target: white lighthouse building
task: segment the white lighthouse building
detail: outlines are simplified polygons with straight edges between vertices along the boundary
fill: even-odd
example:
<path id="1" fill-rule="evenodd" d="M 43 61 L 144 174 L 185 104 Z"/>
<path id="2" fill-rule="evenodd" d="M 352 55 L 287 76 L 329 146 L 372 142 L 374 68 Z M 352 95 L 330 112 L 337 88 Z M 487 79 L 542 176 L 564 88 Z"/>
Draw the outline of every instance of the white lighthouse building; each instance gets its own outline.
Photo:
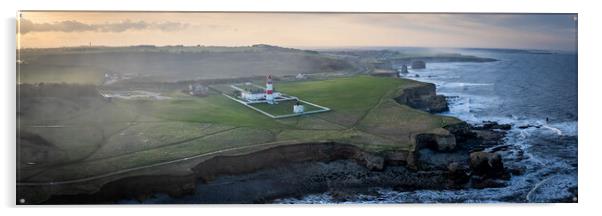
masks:
<path id="1" fill-rule="evenodd" d="M 266 80 L 266 84 L 265 88 L 260 87 L 250 83 L 246 83 L 245 85 L 231 85 L 232 88 L 240 92 L 240 98 L 250 102 L 262 102 L 264 101 L 269 104 L 275 104 L 277 98 L 281 98 L 283 96 L 281 93 L 274 91 L 274 89 L 271 75 L 269 75 Z"/>
<path id="2" fill-rule="evenodd" d="M 270 104 L 274 104 L 274 96 L 272 79 L 271 75 L 268 75 L 267 79 L 266 84 L 265 94 L 266 102 Z"/>

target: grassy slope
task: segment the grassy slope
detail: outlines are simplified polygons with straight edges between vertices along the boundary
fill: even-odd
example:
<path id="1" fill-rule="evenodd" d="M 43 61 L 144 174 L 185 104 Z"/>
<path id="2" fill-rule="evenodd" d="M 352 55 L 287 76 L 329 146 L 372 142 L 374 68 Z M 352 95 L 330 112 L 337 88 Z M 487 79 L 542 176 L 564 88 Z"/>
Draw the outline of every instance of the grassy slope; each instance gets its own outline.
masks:
<path id="1" fill-rule="evenodd" d="M 275 84 L 279 91 L 296 96 L 308 101 L 332 108 L 331 112 L 316 114 L 295 118 L 275 120 L 243 106 L 220 95 L 213 95 L 201 98 L 188 96 L 183 94 L 174 94 L 177 98 L 173 100 L 153 101 L 130 101 L 116 100 L 112 103 L 97 106 L 92 115 L 78 115 L 68 120 L 56 120 L 60 123 L 78 123 L 95 125 L 102 131 L 108 131 L 103 139 L 96 138 L 95 145 L 90 145 L 88 150 L 72 163 L 66 163 L 44 167 L 42 172 L 34 167 L 20 178 L 39 181 L 80 178 L 99 174 L 231 148 L 275 142 L 295 143 L 328 140 L 353 144 L 375 152 L 391 150 L 411 150 L 413 146 L 413 136 L 420 132 L 447 133 L 440 127 L 458 120 L 452 118 L 436 116 L 395 103 L 392 98 L 400 93 L 401 89 L 417 85 L 417 82 L 407 80 L 361 76 L 356 77 L 317 81 L 282 83 Z M 78 135 L 64 136 L 51 135 L 43 131 L 35 131 L 43 137 L 54 137 L 53 143 L 73 143 Z M 91 112 L 88 110 L 80 110 L 79 112 Z M 25 118 L 25 122 L 33 122 Z M 122 127 L 110 126 L 116 124 Z"/>
<path id="2" fill-rule="evenodd" d="M 141 75 L 133 80 L 173 81 L 180 80 L 233 78 L 241 77 L 264 76 L 266 71 L 278 76 L 293 75 L 300 73 L 333 72 L 350 71 L 355 69 L 345 61 L 317 53 L 299 50 L 246 47 L 209 47 L 155 48 L 115 47 L 116 48 L 78 49 L 67 49 L 31 50 L 23 51 L 19 56 L 25 63 L 20 65 L 20 81 L 25 83 L 46 82 L 91 83 L 102 83 L 104 73 L 115 73 L 122 74 L 127 73 Z"/>
<path id="3" fill-rule="evenodd" d="M 97 67 L 89 66 L 82 66 L 70 65 L 66 66 L 62 65 L 42 64 L 25 64 L 18 67 L 18 83 L 69 83 L 90 84 L 94 84 L 98 85 L 103 83 L 105 73 L 109 73 L 110 71 Z"/>
<path id="4" fill-rule="evenodd" d="M 276 104 L 272 104 L 272 105 L 265 103 L 251 104 L 251 106 L 253 106 L 273 115 L 281 115 L 294 114 L 292 108 L 294 107 L 292 106 L 296 104 L 296 101 L 295 101 L 289 100 L 291 101 L 281 101 Z M 304 106 L 305 112 L 313 111 L 318 110 L 322 110 L 321 108 L 313 106 L 309 104 L 303 104 Z"/>

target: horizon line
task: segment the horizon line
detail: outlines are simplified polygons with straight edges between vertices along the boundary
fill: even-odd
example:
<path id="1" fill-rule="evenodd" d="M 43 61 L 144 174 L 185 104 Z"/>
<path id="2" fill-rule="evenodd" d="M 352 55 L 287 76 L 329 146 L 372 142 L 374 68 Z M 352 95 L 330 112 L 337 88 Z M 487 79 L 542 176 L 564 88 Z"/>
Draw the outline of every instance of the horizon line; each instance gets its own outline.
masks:
<path id="1" fill-rule="evenodd" d="M 412 48 L 435 49 L 485 49 L 508 50 L 544 51 L 553 51 L 574 52 L 578 52 L 578 48 L 574 49 L 555 49 L 533 48 L 519 48 L 497 47 L 445 47 L 423 46 L 411 46 L 389 45 L 360 45 L 338 46 L 286 46 L 261 43 L 245 45 L 205 45 L 199 44 L 195 45 L 173 44 L 167 45 L 145 44 L 121 45 L 116 46 L 108 45 L 87 45 L 69 46 L 47 47 L 27 47 L 23 48 L 17 47 L 16 50 L 39 49 L 59 49 L 82 48 L 121 48 L 132 47 L 152 46 L 156 48 L 167 47 L 223 47 L 227 48 L 248 47 L 252 47 L 256 45 L 265 45 L 284 48 L 288 48 L 306 50 L 316 49 L 316 51 L 323 49 L 363 49 L 370 48 L 377 49 L 398 48 Z"/>

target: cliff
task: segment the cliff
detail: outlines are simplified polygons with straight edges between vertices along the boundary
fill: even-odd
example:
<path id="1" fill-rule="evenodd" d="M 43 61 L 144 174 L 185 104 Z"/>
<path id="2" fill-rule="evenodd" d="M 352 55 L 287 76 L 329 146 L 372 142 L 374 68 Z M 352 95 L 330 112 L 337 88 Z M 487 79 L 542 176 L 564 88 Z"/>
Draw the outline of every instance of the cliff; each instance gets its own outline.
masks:
<path id="1" fill-rule="evenodd" d="M 434 84 L 430 83 L 426 83 L 423 85 L 412 88 L 404 89 L 402 94 L 398 97 L 394 98 L 398 103 L 407 105 L 413 108 L 433 113 L 444 112 L 449 110 L 449 108 L 445 96 L 439 95 L 436 94 L 436 88 Z"/>
<path id="2" fill-rule="evenodd" d="M 469 155 L 456 151 L 465 144 L 456 140 L 456 132 L 462 129 L 447 130 L 442 127 L 457 121 L 452 118 L 434 115 L 401 105 L 396 102 L 432 112 L 447 106 L 443 97 L 436 95 L 434 85 L 408 80 L 365 77 L 299 83 L 293 83 L 280 89 L 299 91 L 294 94 L 308 98 L 319 94 L 323 100 L 318 103 L 336 107 L 335 111 L 319 117 L 312 116 L 290 120 L 303 128 L 318 125 L 323 127 L 330 123 L 334 129 L 308 129 L 285 130 L 283 125 L 276 128 L 282 131 L 277 136 L 249 126 L 237 128 L 221 129 L 204 137 L 192 137 L 193 144 L 182 142 L 166 147 L 161 146 L 147 151 L 132 152 L 119 157 L 101 158 L 84 163 L 78 162 L 65 165 L 82 169 L 65 169 L 62 164 L 44 169 L 45 173 L 56 173 L 61 179 L 48 179 L 54 176 L 40 175 L 17 183 L 18 200 L 25 199 L 24 204 L 47 203 L 110 203 L 122 199 L 135 199 L 144 200 L 152 195 L 161 193 L 176 197 L 192 193 L 200 194 L 206 199 L 200 203 L 231 203 L 264 202 L 270 199 L 295 194 L 302 194 L 327 190 L 334 184 L 344 187 L 361 187 L 378 186 L 430 188 L 446 188 L 447 170 L 433 162 L 431 158 L 444 157 L 453 152 L 465 157 Z M 245 191 L 268 186 L 257 185 L 247 188 L 243 186 L 247 177 L 260 181 L 278 182 L 278 174 L 261 174 L 275 169 L 279 170 L 305 163 L 309 167 L 324 167 L 317 170 L 308 168 L 288 174 L 298 185 L 280 185 L 271 192 L 258 189 L 245 196 L 239 195 Z M 342 95 L 335 91 L 322 91 L 314 86 L 347 92 L 350 88 L 356 90 L 352 98 L 375 89 L 382 88 L 382 94 L 366 95 L 362 112 L 357 112 L 358 108 L 343 110 L 359 103 L 344 98 L 330 99 Z M 174 148 L 176 153 L 184 152 L 187 156 L 174 159 L 149 158 L 148 154 L 156 151 L 162 153 Z M 239 189 L 221 193 L 213 193 L 225 179 L 240 179 L 227 184 Z M 90 167 L 103 169 L 91 175 L 80 171 Z M 204 153 L 190 154 L 206 146 L 218 148 Z M 166 125 L 160 125 L 155 133 L 167 133 Z M 267 138 L 248 144 L 243 142 L 263 137 Z M 153 161 L 146 163 L 137 162 L 136 158 Z M 133 161 L 133 166 L 116 167 Z M 448 159 L 434 162 L 447 165 Z M 232 140 L 231 138 L 240 138 L 246 134 L 245 139 Z M 140 133 L 133 127 L 130 133 Z M 224 148 L 229 145 L 236 145 L 239 147 Z M 307 121 L 300 126 L 297 121 Z M 337 163 L 347 164 L 341 168 Z M 356 115 L 350 115 L 351 111 L 356 111 Z M 138 128 L 145 123 L 137 123 Z M 391 87 L 383 88 L 386 83 Z M 431 149 L 434 153 L 424 152 Z M 356 168 L 347 170 L 351 166 Z"/>

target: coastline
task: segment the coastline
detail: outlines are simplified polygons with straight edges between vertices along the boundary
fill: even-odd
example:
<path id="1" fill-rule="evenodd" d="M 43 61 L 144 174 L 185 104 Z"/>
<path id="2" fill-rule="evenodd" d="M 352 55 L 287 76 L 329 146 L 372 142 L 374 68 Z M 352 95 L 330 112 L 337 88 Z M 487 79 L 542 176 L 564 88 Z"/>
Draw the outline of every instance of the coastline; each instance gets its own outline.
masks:
<path id="1" fill-rule="evenodd" d="M 159 167 L 151 167 L 110 175 L 105 177 L 78 182 L 39 184 L 18 184 L 18 196 L 27 197 L 28 203 L 54 204 L 97 203 L 113 203 L 123 199 L 147 200 L 157 194 L 167 194 L 171 197 L 181 197 L 193 194 L 204 185 L 218 184 L 225 178 L 238 178 L 248 182 L 250 176 L 259 173 L 269 173 L 275 170 L 283 170 L 303 164 L 307 167 L 333 165 L 324 172 L 318 172 L 311 175 L 312 169 L 296 173 L 297 179 L 317 179 L 308 183 L 297 183 L 297 187 L 283 186 L 279 192 L 236 199 L 236 193 L 231 196 L 214 194 L 206 196 L 214 199 L 204 200 L 208 203 L 264 203 L 279 198 L 328 191 L 335 185 L 351 188 L 379 187 L 384 186 L 402 189 L 450 189 L 468 187 L 496 187 L 504 184 L 498 179 L 509 179 L 507 171 L 491 175 L 483 173 L 479 175 L 467 174 L 479 168 L 471 168 L 470 153 L 482 150 L 486 147 L 501 142 L 503 130 L 493 122 L 488 126 L 472 126 L 463 122 L 446 128 L 451 135 L 425 134 L 416 136 L 416 148 L 413 152 L 403 151 L 374 153 L 365 151 L 352 145 L 327 141 L 316 143 L 294 143 L 270 145 L 221 155 L 211 155 L 195 158 L 188 158 L 172 163 L 163 164 Z M 410 91 L 405 91 L 395 101 L 429 112 L 442 111 L 441 96 L 436 94 L 434 84 L 427 84 Z M 341 167 L 355 167 L 351 173 L 341 174 Z M 352 181 L 346 178 L 335 178 L 350 175 L 361 176 Z M 376 178 L 368 178 L 368 176 L 379 176 Z"/>

